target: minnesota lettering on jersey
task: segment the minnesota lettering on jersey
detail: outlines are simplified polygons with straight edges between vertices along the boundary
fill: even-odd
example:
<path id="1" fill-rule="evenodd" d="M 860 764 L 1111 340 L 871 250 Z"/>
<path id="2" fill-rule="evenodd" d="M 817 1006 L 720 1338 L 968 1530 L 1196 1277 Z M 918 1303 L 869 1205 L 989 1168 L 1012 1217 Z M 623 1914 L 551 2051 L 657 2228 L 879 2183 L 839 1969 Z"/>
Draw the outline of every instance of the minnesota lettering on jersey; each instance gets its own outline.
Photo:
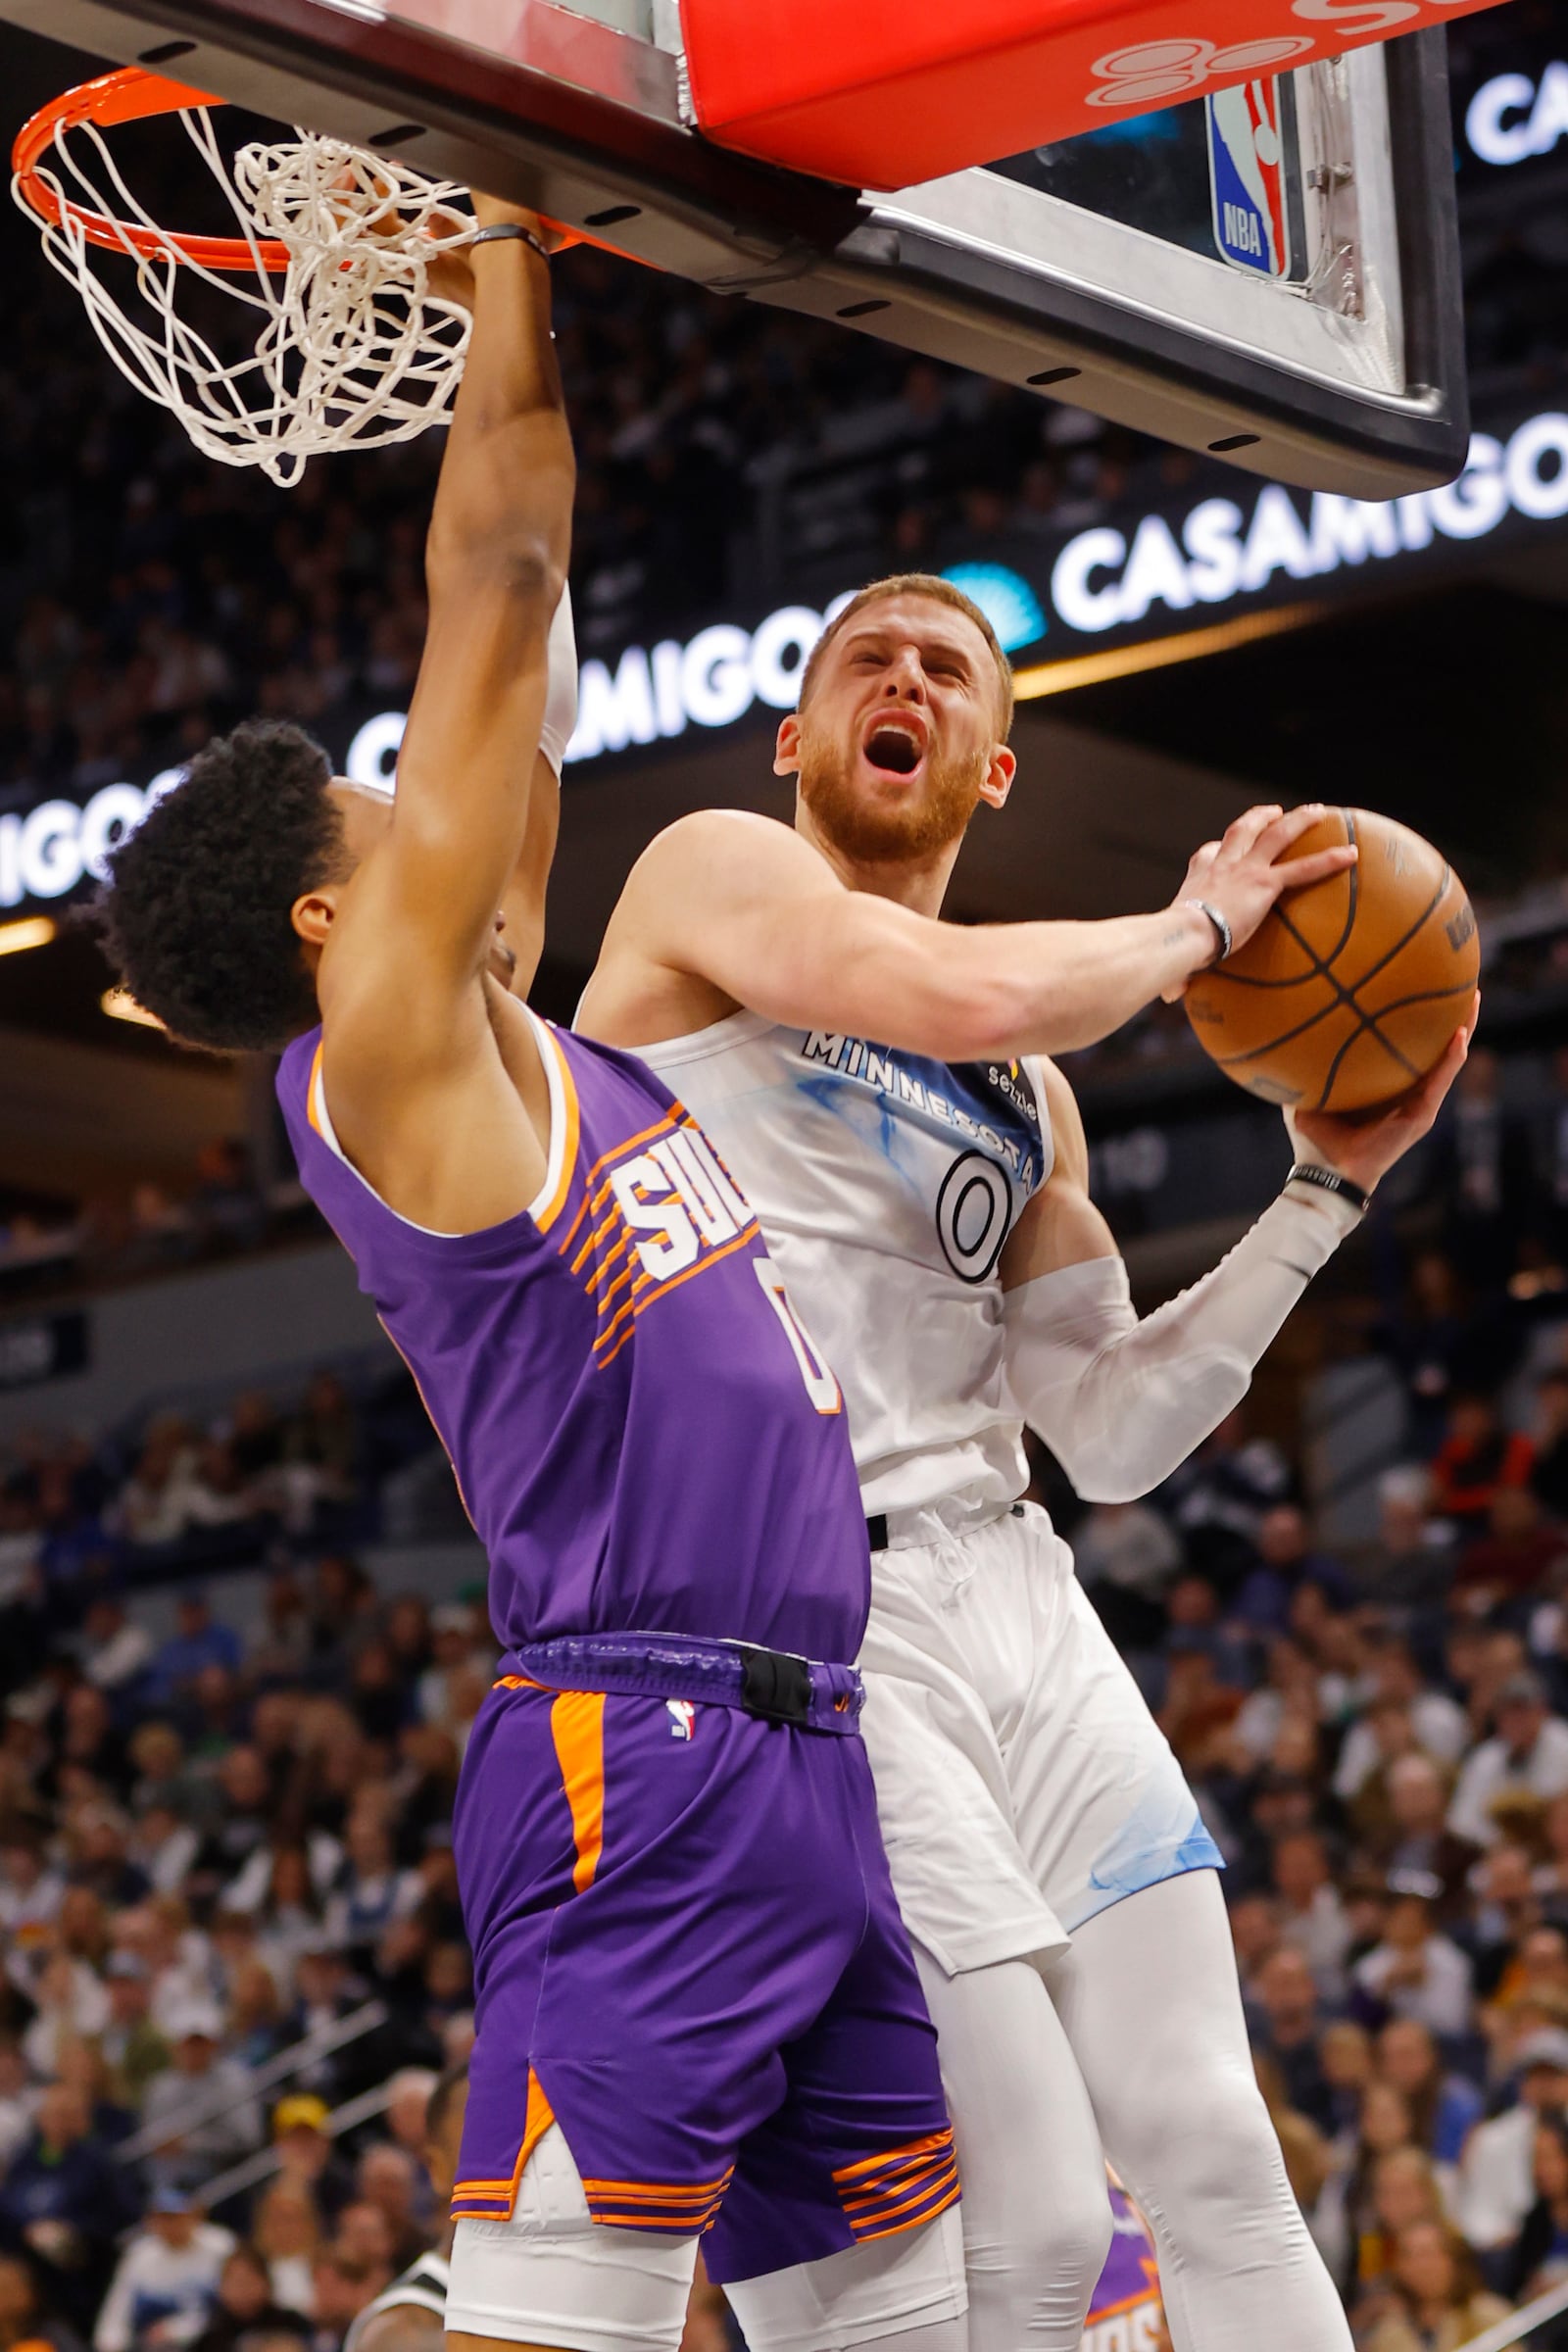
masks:
<path id="1" fill-rule="evenodd" d="M 612 1362 L 632 1336 L 638 1319 L 656 1300 L 758 1237 L 757 1219 L 704 1135 L 678 1104 L 664 1119 L 603 1155 L 587 1172 L 582 1203 L 558 1249 L 597 1307 L 594 1360 L 601 1368 Z"/>
<path id="2" fill-rule="evenodd" d="M 812 1030 L 805 1034 L 801 1048 L 802 1059 L 882 1097 L 887 1103 L 915 1111 L 976 1144 L 1004 1165 L 1021 1193 L 1028 1198 L 1045 1178 L 1045 1152 L 1040 1111 L 1031 1079 L 1021 1063 L 947 1064 L 846 1035 Z"/>

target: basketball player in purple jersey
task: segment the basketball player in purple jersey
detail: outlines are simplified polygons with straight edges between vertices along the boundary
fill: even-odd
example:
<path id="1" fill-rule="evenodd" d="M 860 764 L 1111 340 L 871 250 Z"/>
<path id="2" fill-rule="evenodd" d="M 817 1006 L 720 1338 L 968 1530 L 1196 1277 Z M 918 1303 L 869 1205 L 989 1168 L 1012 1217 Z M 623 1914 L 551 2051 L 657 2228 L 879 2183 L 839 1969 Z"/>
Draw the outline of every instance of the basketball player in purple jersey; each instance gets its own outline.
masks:
<path id="1" fill-rule="evenodd" d="M 1283 887 L 1340 870 L 1344 854 L 1278 863 L 1317 811 L 1255 808 L 1196 855 L 1173 907 L 1117 921 L 957 928 L 935 920 L 970 816 L 1004 804 L 1013 781 L 1010 670 L 985 616 L 946 580 L 916 575 L 873 584 L 835 617 L 810 658 L 774 760 L 798 785 L 797 828 L 713 810 L 682 820 L 652 844 L 628 881 L 577 1017 L 582 1032 L 639 1050 L 690 1104 L 756 1206 L 776 1262 L 843 1384 L 874 1550 L 864 1723 L 895 1883 L 935 2019 L 962 2162 L 973 2352 L 1076 2352 L 1110 2229 L 1102 2161 L 1108 2156 L 1152 2221 L 1175 2352 L 1349 2352 L 1345 2315 L 1295 2201 L 1251 2069 L 1214 1846 L 1174 1757 L 1074 1578 L 1070 1553 L 1025 1494 L 1024 1420 L 1046 1437 L 1087 1499 L 1131 1500 L 1166 1477 L 1244 1396 L 1254 1365 L 1385 1170 L 1428 1128 L 1463 1057 L 1465 1029 L 1427 1083 L 1381 1118 L 1297 1117 L 1285 1190 L 1220 1267 L 1148 1319 L 1135 1315 L 1120 1254 L 1089 1193 L 1087 1144 L 1069 1086 L 1045 1055 L 1094 1042 L 1252 932 Z"/>
<path id="2" fill-rule="evenodd" d="M 547 709 L 547 642 L 564 579 L 574 473 L 549 328 L 546 254 L 530 217 L 481 199 L 471 263 L 474 328 L 428 537 L 429 632 L 393 801 L 332 777 L 323 754 L 294 728 L 253 725 L 209 748 L 116 856 L 103 920 L 124 982 L 179 1037 L 213 1049 L 283 1050 L 277 1087 L 301 1170 L 420 1386 L 491 1561 L 490 1614 L 509 1654 L 466 1748 L 454 1833 L 476 1979 L 477 2034 L 457 2182 L 447 2335 L 460 2352 L 674 2352 L 701 2238 L 710 2275 L 732 2288 L 756 2352 L 964 2352 L 963 2267 L 955 2160 L 930 2026 L 881 1849 L 853 1666 L 866 1617 L 869 1557 L 838 1386 L 792 1314 L 746 1201 L 674 1097 L 631 1056 L 556 1032 L 507 990 L 518 957 L 538 955 L 556 779 L 537 760 Z M 770 2275 L 803 2265 L 804 2322 L 774 2324 Z M 526 876 L 513 947 L 496 910 Z"/>

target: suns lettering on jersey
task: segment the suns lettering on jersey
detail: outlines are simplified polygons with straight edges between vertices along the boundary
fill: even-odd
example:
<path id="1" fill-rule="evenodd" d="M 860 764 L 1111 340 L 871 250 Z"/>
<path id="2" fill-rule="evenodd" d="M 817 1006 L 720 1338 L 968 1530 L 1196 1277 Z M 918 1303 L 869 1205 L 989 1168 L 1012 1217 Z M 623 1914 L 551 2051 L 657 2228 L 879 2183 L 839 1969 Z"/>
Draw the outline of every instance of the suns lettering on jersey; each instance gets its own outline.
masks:
<path id="1" fill-rule="evenodd" d="M 664 1293 L 759 1238 L 757 1219 L 706 1137 L 677 1103 L 665 1119 L 605 1156 L 588 1171 L 582 1204 L 558 1249 L 595 1302 L 598 1321 L 593 1356 L 601 1369 L 613 1361 L 631 1337 L 638 1319 Z M 823 1415 L 843 1410 L 839 1386 L 793 1313 L 776 1271 L 765 1257 L 756 1259 L 757 1278 L 775 1310 L 812 1404 Z"/>
<path id="2" fill-rule="evenodd" d="M 1082 2339 L 1082 2352 L 1153 2352 L 1161 2339 L 1160 2305 L 1157 2293 L 1125 2308 L 1099 2318 L 1092 2315 Z"/>
<path id="3" fill-rule="evenodd" d="M 688 1114 L 676 1104 L 662 1120 L 605 1155 L 587 1171 L 582 1202 L 558 1250 L 595 1303 L 598 1323 L 593 1354 L 600 1367 L 610 1364 L 628 1342 L 643 1311 L 677 1285 L 700 1274 L 757 1237 L 757 1220 Z"/>

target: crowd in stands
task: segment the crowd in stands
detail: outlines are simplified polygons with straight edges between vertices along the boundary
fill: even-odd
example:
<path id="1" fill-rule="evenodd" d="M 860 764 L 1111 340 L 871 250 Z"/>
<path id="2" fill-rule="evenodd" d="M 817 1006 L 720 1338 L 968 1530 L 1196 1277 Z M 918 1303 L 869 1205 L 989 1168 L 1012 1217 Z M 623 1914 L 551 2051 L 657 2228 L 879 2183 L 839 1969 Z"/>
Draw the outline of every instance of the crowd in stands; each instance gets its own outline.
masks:
<path id="1" fill-rule="evenodd" d="M 1228 1865 L 1225 1883 L 1255 2058 L 1297 2193 L 1348 2304 L 1362 2352 L 1449 2352 L 1514 2306 L 1568 2280 L 1568 1320 L 1562 1319 L 1560 1195 L 1552 1160 L 1531 1159 L 1481 1054 L 1443 1152 L 1443 1174 L 1398 1245 L 1387 1231 L 1362 1262 L 1390 1261 L 1391 1296 L 1360 1292 L 1336 1302 L 1395 1383 L 1403 1425 L 1401 1455 L 1377 1479 L 1377 1521 L 1354 1540 L 1327 1541 L 1290 1451 L 1238 1414 L 1147 1502 L 1083 1510 L 1056 1494 L 1084 1581 L 1188 1772 Z M 1568 2344 L 1568 2322 L 1538 2340 Z"/>
<path id="2" fill-rule="evenodd" d="M 338 2352 L 351 2320 L 442 2226 L 423 2151 L 430 2090 L 472 2040 L 470 1965 L 457 1901 L 449 1820 L 457 1771 L 495 1658 L 481 1596 L 428 1605 L 355 1560 L 380 1527 L 386 1480 L 434 1448 L 406 1379 L 360 1386 L 326 1369 L 296 1397 L 237 1396 L 216 1417 L 159 1411 L 134 1429 L 31 1439 L 0 1456 L 0 2352 Z M 1192 1778 L 1220 1848 L 1255 2058 L 1297 2193 L 1350 2310 L 1361 2352 L 1446 2352 L 1568 2273 L 1568 1063 L 1538 1065 L 1529 1102 L 1478 1052 L 1442 1131 L 1333 1307 L 1340 1337 L 1387 1362 L 1402 1400 L 1404 1440 L 1361 1539 L 1330 1538 L 1292 1447 L 1239 1414 L 1148 1502 L 1081 1509 L 1041 1468 L 1089 1590 Z M 439 440 L 310 471 L 293 494 L 197 459 L 176 428 L 111 375 L 78 314 L 33 271 L 7 316 L 13 357 L 1 375 L 0 784 L 94 784 L 185 754 L 247 709 L 311 719 L 407 694 L 423 641 L 421 544 Z M 619 644 L 657 592 L 662 627 L 704 615 L 759 564 L 926 562 L 1003 531 L 1081 529 L 1130 494 L 1185 482 L 1188 458 L 842 331 L 700 293 L 587 252 L 558 266 L 558 326 L 581 458 L 574 586 L 585 652 Z M 148 1276 L 266 1240 L 284 1213 L 235 1143 L 216 1144 L 188 1190 L 82 1212 L 70 1250 L 85 1270 Z M 1503 230 L 1470 251 L 1472 315 L 1503 373 L 1561 365 L 1531 256 Z M 1568 974 L 1560 928 L 1547 923 L 1520 985 L 1548 990 Z M 50 1236 L 20 1217 L 0 1240 L 0 1274 L 45 1256 Z M 1153 1013 L 1131 1054 L 1186 1052 L 1181 1018 Z M 695 2305 L 686 2352 L 720 2352 L 723 2320 Z M 253 1607 L 224 1571 L 267 1563 Z M 286 2076 L 273 2061 L 307 2035 L 321 2046 Z"/>
<path id="3" fill-rule="evenodd" d="M 352 1561 L 326 1555 L 307 1580 L 287 1569 L 272 1576 L 254 1624 L 236 1623 L 194 1588 L 179 1598 L 172 1632 L 158 1642 L 121 1594 L 104 1590 L 62 1619 L 41 1665 L 8 1668 L 0 1778 L 0 2343 L 44 2339 L 58 2351 L 337 2352 L 349 2323 L 443 2228 L 425 2163 L 425 2109 L 440 2071 L 465 2059 L 472 2038 L 470 1964 L 457 1900 L 450 1821 L 455 1775 L 495 1657 L 482 1600 L 381 1599 Z M 687 2352 L 715 2352 L 714 2320 L 697 2310 Z M 351 2099 L 370 2111 L 361 2130 L 339 2134 L 329 2119 Z M 310 2037 L 310 2059 L 281 2076 L 273 2060 Z"/>
<path id="4" fill-rule="evenodd" d="M 0 1477 L 0 2348 L 41 2335 L 57 2350 L 337 2352 L 349 2319 L 439 2226 L 421 2152 L 420 2111 L 435 2074 L 467 2046 L 471 1990 L 449 1844 L 452 1787 L 494 1654 L 477 1592 L 430 1607 L 356 1563 L 386 1470 L 432 1442 L 406 1388 L 363 1389 L 325 1371 L 295 1398 L 237 1397 L 214 1423 L 157 1413 L 136 1429 L 15 1447 Z M 1368 2352 L 1448 2352 L 1501 2312 L 1568 2276 L 1568 1321 L 1542 1269 L 1562 1239 L 1555 1163 L 1526 1150 L 1479 1054 L 1428 1197 L 1361 1255 L 1397 1276 L 1385 1298 L 1353 1286 L 1333 1303 L 1400 1398 L 1404 1438 L 1378 1486 L 1378 1523 L 1352 1542 L 1314 1512 L 1292 1448 L 1243 1412 L 1148 1502 L 1083 1509 L 1040 1468 L 1088 1588 L 1188 1771 L 1220 1847 L 1255 2057 L 1297 2191 Z M 283 2080 L 267 2072 L 280 2049 L 348 2019 L 365 2028 Z M 381 2111 L 342 2137 L 325 2130 L 334 2110 L 367 2094 Z M 690 2344 L 722 2343 L 718 2317 L 699 2308 Z"/>

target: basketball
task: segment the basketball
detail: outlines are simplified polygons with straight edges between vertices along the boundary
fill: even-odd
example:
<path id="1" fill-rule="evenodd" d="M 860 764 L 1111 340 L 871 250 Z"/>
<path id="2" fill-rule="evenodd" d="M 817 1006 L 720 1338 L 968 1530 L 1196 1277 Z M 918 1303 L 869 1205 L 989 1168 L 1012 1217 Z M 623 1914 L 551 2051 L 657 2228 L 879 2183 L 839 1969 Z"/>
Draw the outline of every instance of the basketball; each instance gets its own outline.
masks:
<path id="1" fill-rule="evenodd" d="M 1184 1004 L 1203 1051 L 1240 1085 L 1271 1103 L 1350 1112 L 1390 1102 L 1419 1081 L 1438 1062 L 1469 1008 L 1479 974 L 1479 938 L 1473 910 L 1460 879 L 1436 849 L 1416 833 L 1386 817 L 1363 809 L 1332 809 L 1293 847 L 1293 858 L 1352 842 L 1360 857 L 1347 871 L 1282 898 L 1250 940 L 1220 967 L 1198 975 L 1187 990 Z"/>

